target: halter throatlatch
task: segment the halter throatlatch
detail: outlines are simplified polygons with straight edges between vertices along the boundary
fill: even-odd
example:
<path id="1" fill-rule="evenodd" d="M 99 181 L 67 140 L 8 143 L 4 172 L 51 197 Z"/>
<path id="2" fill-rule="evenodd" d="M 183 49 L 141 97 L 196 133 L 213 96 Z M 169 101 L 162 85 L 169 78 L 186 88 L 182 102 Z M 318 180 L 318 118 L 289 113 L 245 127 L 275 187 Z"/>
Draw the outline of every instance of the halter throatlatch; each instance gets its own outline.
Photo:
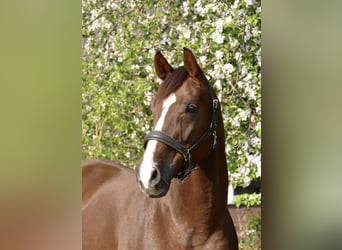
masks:
<path id="1" fill-rule="evenodd" d="M 156 140 L 165 144 L 182 154 L 186 163 L 188 163 L 188 168 L 183 165 L 181 171 L 175 178 L 183 182 L 196 167 L 198 165 L 194 162 L 193 162 L 191 157 L 192 153 L 200 147 L 203 143 L 203 142 L 207 140 L 210 135 L 212 135 L 214 140 L 213 143 L 213 148 L 214 150 L 217 142 L 216 127 L 216 121 L 217 113 L 219 106 L 219 100 L 216 98 L 214 96 L 213 90 L 209 83 L 207 83 L 209 94 L 212 100 L 213 105 L 212 109 L 211 122 L 208 129 L 202 135 L 191 147 L 187 148 L 176 140 L 164 132 L 155 130 L 150 132 L 146 135 L 144 139 L 144 144 L 146 148 L 148 140 Z"/>

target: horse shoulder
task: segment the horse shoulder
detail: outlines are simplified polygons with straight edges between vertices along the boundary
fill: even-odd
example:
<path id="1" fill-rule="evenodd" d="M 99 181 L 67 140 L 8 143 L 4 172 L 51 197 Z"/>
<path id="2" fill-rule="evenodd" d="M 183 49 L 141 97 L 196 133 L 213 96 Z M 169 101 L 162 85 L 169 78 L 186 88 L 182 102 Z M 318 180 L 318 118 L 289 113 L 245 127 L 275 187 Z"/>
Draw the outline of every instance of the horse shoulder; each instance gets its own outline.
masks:
<path id="1" fill-rule="evenodd" d="M 118 180 L 134 179 L 133 176 L 133 170 L 129 169 L 118 163 L 102 160 L 85 160 L 82 164 L 82 206 L 85 207 L 95 195 L 103 189 L 107 185 Z"/>
<path id="2" fill-rule="evenodd" d="M 88 161 L 84 161 L 82 167 L 82 201 L 83 205 L 82 207 L 83 213 L 82 217 L 83 225 L 83 249 L 117 249 L 119 242 L 120 232 L 125 225 L 129 220 L 127 213 L 128 208 L 133 207 L 134 198 L 140 191 L 136 185 L 135 180 L 134 171 L 119 164 L 107 161 L 97 160 L 92 160 Z"/>

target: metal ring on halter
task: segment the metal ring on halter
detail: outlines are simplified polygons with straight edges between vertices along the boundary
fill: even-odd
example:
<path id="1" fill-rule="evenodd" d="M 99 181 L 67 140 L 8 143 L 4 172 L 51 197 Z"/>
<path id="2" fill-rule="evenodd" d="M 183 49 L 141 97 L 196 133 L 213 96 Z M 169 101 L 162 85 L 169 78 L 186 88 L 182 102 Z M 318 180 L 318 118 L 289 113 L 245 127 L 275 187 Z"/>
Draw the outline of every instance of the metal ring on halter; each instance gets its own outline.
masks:
<path id="1" fill-rule="evenodd" d="M 191 159 L 191 154 L 190 149 L 187 149 L 187 154 L 185 155 L 183 155 L 186 163 L 187 162 Z"/>

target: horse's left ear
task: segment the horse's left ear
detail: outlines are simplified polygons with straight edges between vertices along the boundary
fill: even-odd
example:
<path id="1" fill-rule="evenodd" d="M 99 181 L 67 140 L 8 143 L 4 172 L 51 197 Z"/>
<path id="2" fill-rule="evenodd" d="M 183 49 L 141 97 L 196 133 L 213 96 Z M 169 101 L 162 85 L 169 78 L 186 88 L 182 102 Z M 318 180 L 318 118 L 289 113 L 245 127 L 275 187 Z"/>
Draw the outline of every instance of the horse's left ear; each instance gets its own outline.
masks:
<path id="1" fill-rule="evenodd" d="M 162 52 L 158 51 L 155 56 L 154 59 L 154 63 L 156 72 L 159 78 L 163 80 L 173 71 L 173 69 L 172 67 L 161 53 Z"/>
<path id="2" fill-rule="evenodd" d="M 189 49 L 185 48 L 183 48 L 183 57 L 184 65 L 186 69 L 190 76 L 195 78 L 200 79 L 204 77 L 204 75 L 195 58 L 193 54 Z"/>

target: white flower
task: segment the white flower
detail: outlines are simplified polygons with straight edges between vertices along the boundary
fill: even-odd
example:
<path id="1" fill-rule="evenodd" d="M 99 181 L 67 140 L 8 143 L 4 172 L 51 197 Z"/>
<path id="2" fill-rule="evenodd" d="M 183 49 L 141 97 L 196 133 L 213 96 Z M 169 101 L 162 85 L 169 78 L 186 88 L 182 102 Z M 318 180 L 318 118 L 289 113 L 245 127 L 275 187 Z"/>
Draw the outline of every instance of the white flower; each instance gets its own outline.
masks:
<path id="1" fill-rule="evenodd" d="M 241 70 L 241 74 L 243 75 L 247 75 L 248 74 L 248 70 L 246 66 L 244 65 Z"/>
<path id="2" fill-rule="evenodd" d="M 255 100 L 256 100 L 256 95 L 255 91 L 251 86 L 247 86 L 245 89 L 245 93 L 248 95 L 250 99 Z"/>
<path id="3" fill-rule="evenodd" d="M 237 180 L 240 178 L 241 174 L 242 173 L 236 172 L 234 173 L 233 171 L 230 175 L 230 176 L 233 182 L 234 180 L 236 183 L 236 179 Z"/>
<path id="4" fill-rule="evenodd" d="M 231 48 L 237 48 L 240 44 L 238 40 L 234 38 L 230 38 L 229 40 L 231 41 L 229 41 Z"/>
<path id="5" fill-rule="evenodd" d="M 93 108 L 89 105 L 85 105 L 85 110 L 88 112 Z"/>
<path id="6" fill-rule="evenodd" d="M 153 70 L 151 66 L 149 65 L 148 64 L 145 68 L 147 72 L 152 72 Z"/>
<path id="7" fill-rule="evenodd" d="M 261 7 L 257 7 L 256 10 L 257 15 L 259 13 L 261 13 Z"/>
<path id="8" fill-rule="evenodd" d="M 133 120 L 135 123 L 135 124 L 139 125 L 140 119 L 139 118 L 135 116 L 133 119 Z"/>
<path id="9" fill-rule="evenodd" d="M 224 21 L 226 24 L 230 24 L 232 22 L 232 18 L 233 17 L 230 16 L 226 17 Z"/>
<path id="10" fill-rule="evenodd" d="M 221 80 L 216 80 L 214 84 L 215 87 L 219 90 L 223 89 L 222 88 Z"/>
<path id="11" fill-rule="evenodd" d="M 239 81 L 238 80 L 237 85 L 239 88 L 243 88 L 245 84 L 245 81 Z"/>
<path id="12" fill-rule="evenodd" d="M 253 77 L 253 75 L 252 74 L 248 74 L 244 77 L 244 81 L 248 82 L 249 83 L 250 83 Z"/>
<path id="13" fill-rule="evenodd" d="M 215 52 L 215 56 L 217 60 L 220 60 L 223 56 L 224 53 L 222 51 L 218 50 Z"/>
<path id="14" fill-rule="evenodd" d="M 220 68 L 221 66 L 217 64 L 215 64 L 214 67 L 214 71 L 209 71 L 209 74 L 212 78 L 217 79 L 222 79 L 224 78 L 224 74 L 220 73 Z"/>
<path id="15" fill-rule="evenodd" d="M 245 175 L 247 176 L 244 176 L 244 178 L 242 186 L 244 188 L 250 185 L 251 179 L 250 180 L 249 176 Z"/>
<path id="16" fill-rule="evenodd" d="M 151 102 L 154 95 L 152 92 L 148 92 L 146 93 L 145 94 L 145 100 L 143 101 L 146 106 L 149 106 Z"/>
<path id="17" fill-rule="evenodd" d="M 234 58 L 236 58 L 234 59 L 238 61 L 242 58 L 242 54 L 240 52 L 236 52 Z"/>
<path id="18" fill-rule="evenodd" d="M 110 6 L 111 9 L 114 10 L 118 8 L 118 5 L 114 3 L 111 3 Z"/>
<path id="19" fill-rule="evenodd" d="M 216 31 L 222 33 L 223 29 L 224 20 L 220 19 L 218 19 L 215 23 Z"/>
<path id="20" fill-rule="evenodd" d="M 238 8 L 240 0 L 235 0 L 234 4 L 230 7 L 233 9 L 234 9 Z"/>
<path id="21" fill-rule="evenodd" d="M 188 10 L 189 12 L 189 6 L 187 2 L 183 2 L 182 7 L 183 5 L 183 16 L 187 16 L 189 14 Z"/>
<path id="22" fill-rule="evenodd" d="M 250 141 L 252 146 L 255 147 L 258 145 L 260 145 L 261 140 L 259 140 L 261 139 L 257 137 L 253 137 Z"/>
<path id="23" fill-rule="evenodd" d="M 227 75 L 231 75 L 229 74 L 232 73 L 234 70 L 234 66 L 232 64 L 229 63 L 225 64 L 222 68 L 223 72 Z"/>
<path id="24" fill-rule="evenodd" d="M 260 54 L 261 50 L 262 49 L 259 49 L 256 54 L 257 62 L 260 67 L 261 67 L 261 52 Z"/>
<path id="25" fill-rule="evenodd" d="M 231 145 L 229 144 L 227 144 L 226 147 L 226 154 L 228 155 L 230 153 L 231 149 Z"/>
<path id="26" fill-rule="evenodd" d="M 137 139 L 137 136 L 135 132 L 133 131 L 131 135 L 132 140 L 133 139 Z"/>
<path id="27" fill-rule="evenodd" d="M 213 41 L 214 41 L 219 44 L 222 44 L 224 41 L 224 37 L 220 32 L 214 31 L 216 32 L 213 32 L 211 37 Z"/>
<path id="28" fill-rule="evenodd" d="M 241 126 L 240 125 L 240 122 L 237 116 L 235 116 L 231 121 L 232 126 L 237 127 Z"/>
<path id="29" fill-rule="evenodd" d="M 259 36 L 261 32 L 258 27 L 254 27 L 252 30 L 252 35 L 255 37 Z"/>
<path id="30" fill-rule="evenodd" d="M 249 6 L 255 5 L 256 1 L 255 3 L 255 0 L 245 0 L 246 5 Z"/>
<path id="31" fill-rule="evenodd" d="M 189 39 L 191 34 L 189 29 L 187 29 L 184 33 L 184 38 Z"/>
<path id="32" fill-rule="evenodd" d="M 194 8 L 194 10 L 195 14 L 199 14 L 200 16 L 204 17 L 206 13 L 206 9 L 205 9 L 201 6 L 203 5 L 201 0 L 199 0 L 195 3 Z"/>
<path id="33" fill-rule="evenodd" d="M 249 112 L 247 111 L 249 110 L 243 110 L 239 108 L 238 110 L 239 112 L 239 116 L 241 119 L 241 121 L 246 121 L 248 117 Z"/>
<path id="34" fill-rule="evenodd" d="M 255 166 L 257 170 L 256 171 L 256 177 L 260 177 L 261 175 L 261 156 L 260 154 L 254 155 L 252 155 L 248 154 L 247 156 L 248 164 L 252 166 Z"/>
<path id="35" fill-rule="evenodd" d="M 142 130 L 145 131 L 143 132 L 150 131 L 150 125 L 149 124 L 144 124 L 146 125 L 142 126 Z"/>
<path id="36" fill-rule="evenodd" d="M 206 62 L 207 58 L 206 56 L 200 56 L 199 59 L 199 61 L 203 64 Z"/>

